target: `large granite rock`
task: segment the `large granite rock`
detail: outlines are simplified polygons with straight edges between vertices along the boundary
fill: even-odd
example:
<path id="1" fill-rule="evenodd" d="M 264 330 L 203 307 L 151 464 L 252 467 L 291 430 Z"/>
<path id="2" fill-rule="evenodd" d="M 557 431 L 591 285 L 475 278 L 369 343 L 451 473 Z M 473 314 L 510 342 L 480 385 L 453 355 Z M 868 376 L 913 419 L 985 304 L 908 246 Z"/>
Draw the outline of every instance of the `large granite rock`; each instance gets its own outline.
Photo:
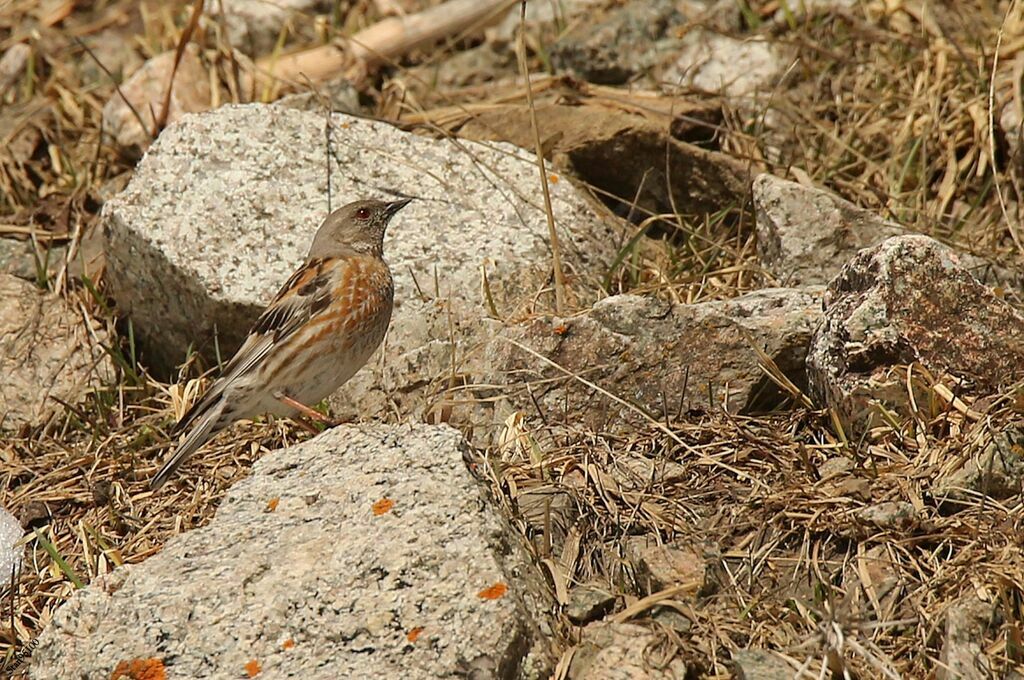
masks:
<path id="1" fill-rule="evenodd" d="M 54 411 L 62 408 L 57 400 L 73 403 L 78 402 L 89 388 L 102 385 L 113 378 L 113 370 L 109 356 L 101 345 L 108 339 L 105 330 L 99 326 L 90 328 L 79 312 L 60 298 L 37 288 L 31 283 L 0 272 L 0 376 L 0 430 L 17 428 L 23 425 L 39 423 Z"/>
<path id="2" fill-rule="evenodd" d="M 233 352 L 264 305 L 301 262 L 328 206 L 323 117 L 314 113 L 267 105 L 242 105 L 188 117 L 165 131 L 151 148 L 126 190 L 104 207 L 110 291 L 122 311 L 130 315 L 149 362 L 168 369 L 183 360 L 191 346 L 213 358 L 215 333 L 223 357 Z M 384 248 L 396 280 L 396 306 L 383 357 L 351 381 L 337 402 L 343 416 L 378 413 L 386 408 L 422 408 L 435 384 L 448 384 L 453 365 L 452 352 L 477 340 L 484 319 L 493 313 L 509 319 L 551 303 L 551 254 L 534 156 L 507 144 L 432 139 L 399 131 L 386 124 L 344 116 L 334 116 L 332 185 L 334 207 L 361 197 L 387 197 L 392 190 L 417 197 L 391 224 Z M 584 291 L 585 279 L 603 274 L 613 256 L 618 228 L 599 219 L 583 196 L 566 180 L 551 182 L 551 196 L 566 269 Z"/>
<path id="3" fill-rule="evenodd" d="M 824 318 L 813 338 L 807 360 L 808 376 L 813 393 L 821 403 L 834 408 L 845 424 L 857 432 L 872 425 L 875 401 L 900 415 L 909 415 L 906 364 L 917 363 L 960 395 L 984 394 L 1024 377 L 1024 313 L 976 280 L 952 250 L 925 236 L 896 236 L 857 254 L 827 287 Z M 914 396 L 919 409 L 932 403 L 943 409 L 945 405 L 925 392 Z"/>
<path id="4" fill-rule="evenodd" d="M 539 576 L 512 531 L 483 498 L 480 489 L 464 465 L 462 436 L 449 427 L 337 427 L 306 443 L 269 454 L 255 464 L 251 477 L 232 487 L 209 526 L 173 538 L 161 552 L 138 565 L 122 568 L 79 592 L 58 611 L 34 651 L 30 677 L 40 680 L 55 678 L 107 679 L 119 665 L 130 668 L 133 660 L 164 669 L 168 678 L 236 678 L 258 669 L 262 677 L 346 678 L 448 678 L 467 666 L 489 672 L 485 677 L 538 678 L 551 671 L 550 629 L 542 614 L 551 606 Z"/>
<path id="5" fill-rule="evenodd" d="M 820 318 L 821 288 L 801 289 L 766 289 L 729 300 L 690 304 L 673 304 L 650 297 L 623 295 L 601 300 L 585 315 L 568 318 L 539 318 L 522 325 L 508 327 L 494 338 L 486 354 L 483 385 L 501 385 L 502 399 L 491 399 L 498 412 L 495 422 L 503 422 L 506 407 L 533 414 L 538 406 L 550 422 L 604 428 L 623 417 L 628 421 L 640 417 L 569 375 L 575 375 L 637 405 L 660 418 L 677 416 L 689 409 L 725 409 L 735 412 L 773 407 L 782 397 L 761 369 L 758 346 L 796 386 L 804 384 L 804 362 L 811 335 Z"/>

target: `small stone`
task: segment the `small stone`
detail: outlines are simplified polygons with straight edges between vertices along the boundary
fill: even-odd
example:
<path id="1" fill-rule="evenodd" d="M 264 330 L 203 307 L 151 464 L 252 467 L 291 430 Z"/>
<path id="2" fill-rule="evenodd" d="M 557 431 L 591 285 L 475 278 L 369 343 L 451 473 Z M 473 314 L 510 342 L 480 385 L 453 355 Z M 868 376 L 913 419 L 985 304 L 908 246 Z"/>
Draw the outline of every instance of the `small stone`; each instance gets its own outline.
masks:
<path id="1" fill-rule="evenodd" d="M 719 94 L 732 98 L 742 98 L 769 91 L 786 68 L 787 64 L 784 53 L 775 42 L 761 39 L 738 39 L 703 30 L 695 30 L 688 34 L 678 55 L 661 76 L 664 86 L 669 88 L 680 87 Z"/>
<path id="2" fill-rule="evenodd" d="M 17 546 L 24 534 L 21 524 L 12 515 L 0 507 L 0 589 L 4 588 L 11 582 L 12 574 L 16 580 L 21 569 L 24 549 Z"/>
<path id="3" fill-rule="evenodd" d="M 975 594 L 971 593 L 950 604 L 946 613 L 946 631 L 939 662 L 936 666 L 936 680 L 981 680 L 994 677 L 993 666 L 984 649 L 985 642 L 995 632 L 990 630 L 994 605 L 980 600 Z"/>
<path id="4" fill-rule="evenodd" d="M 644 537 L 636 537 L 627 544 L 628 556 L 636 568 L 638 580 L 644 592 L 653 593 L 672 586 L 695 582 L 699 584 L 695 587 L 694 592 L 699 592 L 704 588 L 707 569 L 703 554 L 688 546 L 657 544 Z"/>
<path id="5" fill-rule="evenodd" d="M 910 234 L 904 227 L 859 207 L 826 190 L 809 187 L 768 174 L 761 174 L 753 181 L 752 190 L 756 217 L 757 251 L 761 264 L 780 283 L 787 285 L 825 284 L 831 281 L 860 250 L 878 245 L 889 238 Z M 1020 273 L 969 254 L 962 253 L 957 255 L 963 265 L 980 282 L 1018 290 L 1023 287 Z"/>
<path id="6" fill-rule="evenodd" d="M 215 22 L 223 22 L 230 45 L 253 57 L 269 53 L 273 50 L 282 32 L 286 31 L 292 35 L 313 23 L 311 15 L 330 13 L 333 3 L 329 0 L 219 0 L 205 4 L 207 17 Z"/>
<path id="7" fill-rule="evenodd" d="M 0 99 L 4 96 L 9 88 L 20 78 L 25 69 L 28 59 L 31 54 L 31 47 L 25 43 L 16 43 L 8 48 L 0 59 Z"/>
<path id="8" fill-rule="evenodd" d="M 918 364 L 966 397 L 989 393 L 1024 376 L 1024 314 L 974 278 L 952 250 L 925 236 L 910 235 L 890 238 L 875 247 L 858 252 L 829 285 L 824 300 L 824 320 L 816 330 L 807 355 L 807 372 L 813 398 L 836 411 L 848 432 L 854 435 L 870 428 L 877 418 L 875 401 L 899 416 L 910 417 L 905 365 Z M 937 408 L 946 408 L 928 392 L 914 395 L 919 408 L 934 402 Z"/>
<path id="9" fill-rule="evenodd" d="M 621 84 L 660 61 L 677 41 L 670 39 L 664 40 L 670 26 L 681 18 L 672 0 L 643 0 L 629 3 L 613 11 L 602 22 L 583 22 L 560 38 L 550 49 L 551 59 L 556 68 L 572 72 L 590 82 L 608 84 Z"/>
<path id="10" fill-rule="evenodd" d="M 1024 482 L 1024 430 L 1014 425 L 991 435 L 980 452 L 973 455 L 968 455 L 965 463 L 960 467 L 940 476 L 933 489 L 933 493 L 938 499 L 970 502 L 976 500 L 979 494 L 998 500 L 1004 500 L 1020 493 Z"/>
<path id="11" fill-rule="evenodd" d="M 864 507 L 856 513 L 857 519 L 861 522 L 875 527 L 881 530 L 898 530 L 905 529 L 913 523 L 916 517 L 916 511 L 913 505 L 904 501 L 890 501 Z"/>
<path id="12" fill-rule="evenodd" d="M 61 407 L 57 400 L 76 404 L 89 388 L 107 383 L 114 377 L 110 358 L 99 343 L 106 342 L 106 331 L 100 327 L 89 329 L 79 313 L 61 299 L 11 275 L 0 273 L 0 373 L 5 377 L 0 384 L 0 430 L 40 423 Z"/>
<path id="13" fill-rule="evenodd" d="M 733 657 L 733 669 L 736 680 L 793 680 L 796 670 L 785 661 L 769 651 L 758 649 L 743 649 L 737 651 Z"/>
<path id="14" fill-rule="evenodd" d="M 758 253 L 762 265 L 784 285 L 827 284 L 860 249 L 876 245 L 887 238 L 907 233 L 900 225 L 882 219 L 869 211 L 861 209 L 830 192 L 808 187 L 767 174 L 755 177 L 752 187 L 756 221 Z"/>
<path id="15" fill-rule="evenodd" d="M 569 593 L 569 601 L 565 607 L 565 614 L 575 625 L 582 625 L 601 618 L 614 607 L 617 597 L 600 584 L 590 583 L 572 588 Z"/>
<path id="16" fill-rule="evenodd" d="M 693 622 L 676 608 L 669 606 L 657 606 L 652 609 L 649 616 L 656 622 L 673 630 L 680 635 L 685 635 L 689 633 L 693 626 Z"/>
<path id="17" fill-rule="evenodd" d="M 175 51 L 171 50 L 153 57 L 131 75 L 110 98 L 104 106 L 102 116 L 102 129 L 119 145 L 126 148 L 144 150 L 149 144 L 155 131 L 156 117 L 160 115 L 175 60 Z M 190 43 L 183 53 L 174 78 L 166 124 L 174 123 L 186 113 L 206 110 L 210 107 L 211 97 L 208 74 L 200 58 L 200 51 L 197 45 Z M 145 125 L 145 130 L 140 123 L 140 118 Z"/>
<path id="18" fill-rule="evenodd" d="M 567 677 L 571 680 L 588 680 L 592 678 L 606 678 L 610 680 L 682 680 L 688 676 L 685 662 L 677 656 L 677 647 L 669 642 L 665 635 L 635 624 L 598 622 L 589 625 L 584 629 L 582 639 L 570 665 Z"/>

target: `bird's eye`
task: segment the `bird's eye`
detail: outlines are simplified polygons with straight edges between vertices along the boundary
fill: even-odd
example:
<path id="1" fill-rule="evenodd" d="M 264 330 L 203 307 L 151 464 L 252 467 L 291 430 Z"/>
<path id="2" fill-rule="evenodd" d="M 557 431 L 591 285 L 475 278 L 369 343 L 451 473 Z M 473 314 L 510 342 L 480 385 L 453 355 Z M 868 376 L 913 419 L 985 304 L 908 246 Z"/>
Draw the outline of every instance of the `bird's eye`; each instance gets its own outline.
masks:
<path id="1" fill-rule="evenodd" d="M 359 208 L 356 212 L 356 217 L 363 220 L 370 218 L 370 209 L 363 207 L 365 208 Z"/>

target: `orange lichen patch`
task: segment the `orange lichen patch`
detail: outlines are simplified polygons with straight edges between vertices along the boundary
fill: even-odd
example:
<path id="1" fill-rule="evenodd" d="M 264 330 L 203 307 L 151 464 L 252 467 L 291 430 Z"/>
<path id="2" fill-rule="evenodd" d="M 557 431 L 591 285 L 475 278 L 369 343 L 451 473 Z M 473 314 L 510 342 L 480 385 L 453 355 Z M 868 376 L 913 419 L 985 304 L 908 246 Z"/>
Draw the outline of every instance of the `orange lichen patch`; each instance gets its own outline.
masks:
<path id="1" fill-rule="evenodd" d="M 269 500 L 266 507 L 267 512 L 273 512 L 277 509 L 280 499 L 276 497 Z"/>
<path id="2" fill-rule="evenodd" d="M 166 672 L 162 661 L 156 658 L 138 659 L 118 663 L 111 676 L 111 680 L 166 680 Z"/>
<path id="3" fill-rule="evenodd" d="M 379 500 L 372 505 L 372 511 L 375 516 L 379 516 L 387 513 L 394 508 L 395 502 L 386 497 Z"/>
<path id="4" fill-rule="evenodd" d="M 296 643 L 293 639 L 289 638 L 282 643 L 282 648 L 286 650 L 294 648 Z"/>
<path id="5" fill-rule="evenodd" d="M 501 598 L 507 593 L 508 589 L 507 585 L 501 582 L 497 582 L 491 586 L 480 591 L 478 595 L 481 599 L 490 600 L 495 600 Z"/>
<path id="6" fill-rule="evenodd" d="M 419 636 L 420 636 L 424 629 L 422 626 L 412 628 L 406 635 L 407 640 L 411 643 L 415 643 Z"/>
<path id="7" fill-rule="evenodd" d="M 246 664 L 244 668 L 250 679 L 258 675 L 261 671 L 261 665 L 255 658 Z"/>

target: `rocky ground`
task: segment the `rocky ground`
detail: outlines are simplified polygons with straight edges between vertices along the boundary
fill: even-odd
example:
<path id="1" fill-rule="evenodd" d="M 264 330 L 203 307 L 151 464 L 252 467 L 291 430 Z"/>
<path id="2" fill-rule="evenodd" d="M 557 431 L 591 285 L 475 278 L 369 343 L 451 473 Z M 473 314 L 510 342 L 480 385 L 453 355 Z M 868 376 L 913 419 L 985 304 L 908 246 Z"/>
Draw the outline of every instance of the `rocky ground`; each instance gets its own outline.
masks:
<path id="1" fill-rule="evenodd" d="M 1018 3 L 678 0 L 531 0 L 523 18 L 518 3 L 496 0 L 231 0 L 166 3 L 15 1 L 0 14 L 0 431 L 0 675 L 31 678 L 358 677 L 584 678 L 1015 677 L 1023 671 L 1022 475 L 1024 471 L 1024 322 L 1021 233 L 1024 13 Z M 396 311 L 382 351 L 323 407 L 344 423 L 315 436 L 287 421 L 242 423 L 219 436 L 160 492 L 146 486 L 171 444 L 168 434 L 302 256 L 329 203 L 399 193 L 417 197 L 393 224 L 384 247 L 396 277 Z"/>

